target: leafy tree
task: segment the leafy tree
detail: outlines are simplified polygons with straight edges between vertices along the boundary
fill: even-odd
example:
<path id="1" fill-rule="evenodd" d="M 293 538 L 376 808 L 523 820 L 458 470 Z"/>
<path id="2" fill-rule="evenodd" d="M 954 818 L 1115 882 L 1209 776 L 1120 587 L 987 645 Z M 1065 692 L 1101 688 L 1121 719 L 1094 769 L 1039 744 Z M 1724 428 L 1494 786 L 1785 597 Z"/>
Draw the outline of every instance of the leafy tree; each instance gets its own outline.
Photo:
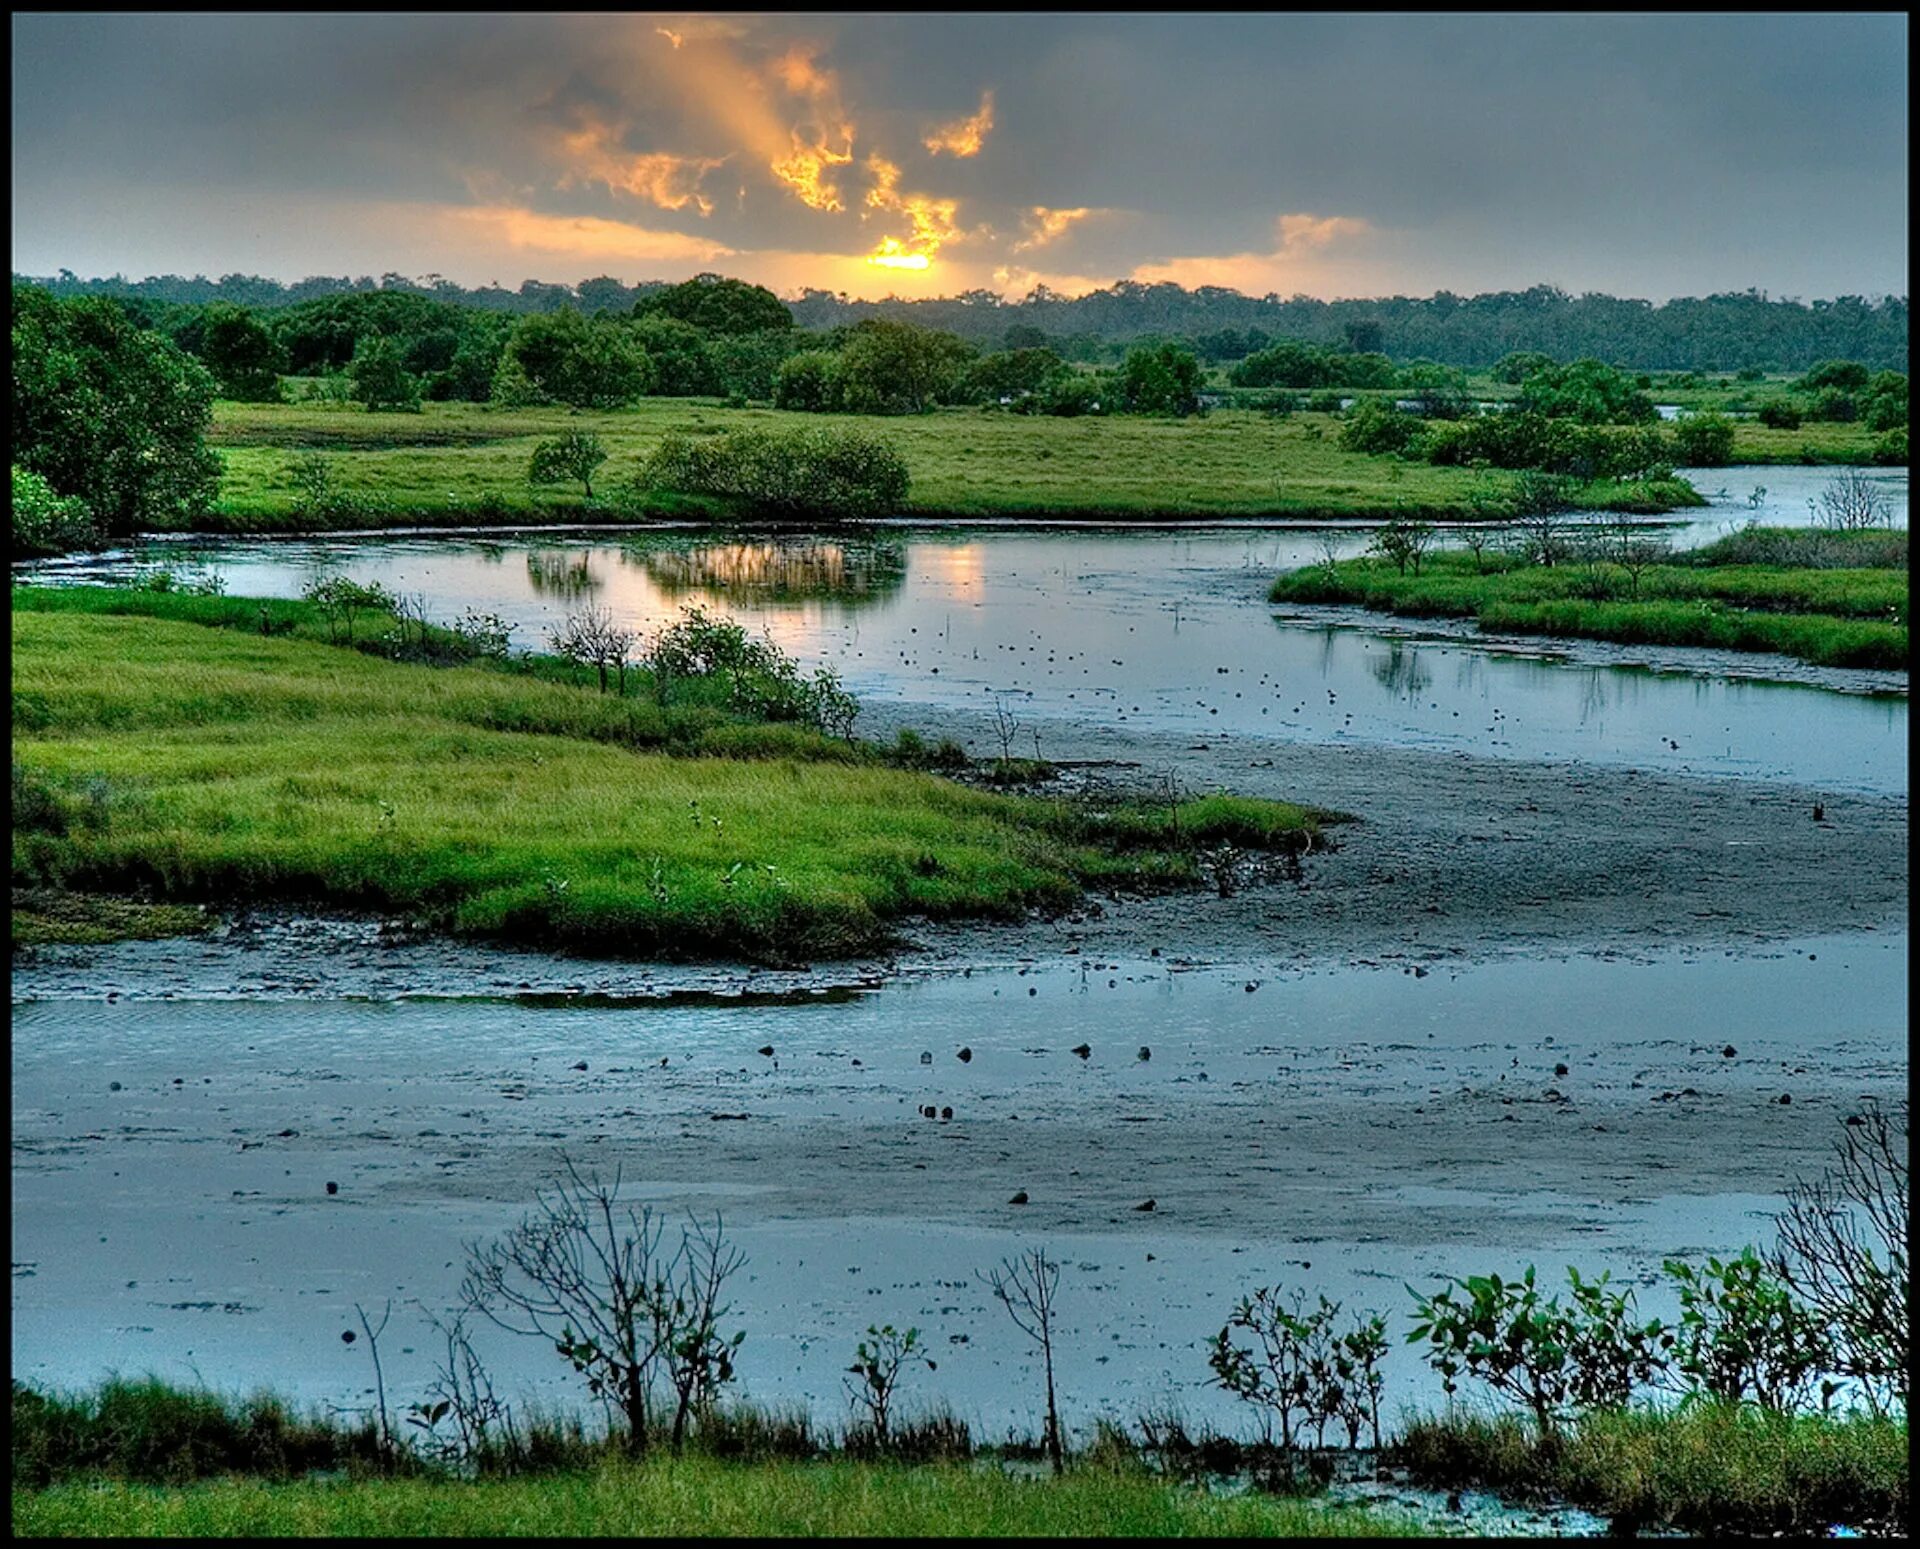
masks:
<path id="1" fill-rule="evenodd" d="M 1199 407 L 1198 393 L 1203 371 L 1197 358 L 1183 346 L 1167 343 L 1151 348 L 1138 348 L 1130 351 L 1120 371 L 1119 388 L 1122 404 L 1133 413 L 1169 413 L 1183 416 L 1195 413 Z"/>
<path id="2" fill-rule="evenodd" d="M 954 391 L 973 352 L 970 346 L 953 334 L 883 319 L 870 319 L 854 328 L 840 352 L 841 407 L 849 413 L 921 413 Z"/>
<path id="3" fill-rule="evenodd" d="M 1857 361 L 1834 359 L 1820 362 L 1806 372 L 1795 385 L 1800 391 L 1813 392 L 1829 388 L 1849 392 L 1857 391 L 1867 386 L 1869 378 L 1869 367 Z"/>
<path id="4" fill-rule="evenodd" d="M 1757 411 L 1757 418 L 1761 424 L 1770 428 L 1792 430 L 1799 429 L 1803 421 L 1800 407 L 1788 399 L 1776 398 L 1761 403 Z"/>
<path id="5" fill-rule="evenodd" d="M 1883 432 L 1905 429 L 1909 421 L 1909 383 L 1906 373 L 1887 371 L 1876 374 L 1868 383 L 1860 399 L 1861 418 L 1872 431 Z"/>
<path id="6" fill-rule="evenodd" d="M 991 402 L 1004 397 L 1014 399 L 1043 393 L 1054 381 L 1071 370 L 1057 353 L 1046 348 L 1028 348 L 991 354 L 974 361 L 966 374 L 966 390 L 969 396 Z"/>
<path id="7" fill-rule="evenodd" d="M 607 409 L 624 407 L 643 394 L 653 381 L 653 363 L 628 326 L 600 316 L 590 320 L 570 307 L 553 312 L 528 316 L 515 325 L 494 380 L 494 399 L 509 405 L 556 402 L 579 408 Z"/>
<path id="8" fill-rule="evenodd" d="M 1387 453 L 1405 451 L 1421 431 L 1421 423 L 1418 418 L 1376 400 L 1362 400 L 1354 404 L 1344 415 L 1340 436 L 1340 446 L 1345 450 L 1364 453 Z"/>
<path id="9" fill-rule="evenodd" d="M 1229 373 L 1228 381 L 1234 386 L 1314 388 L 1332 385 L 1332 371 L 1327 351 L 1297 339 L 1280 339 L 1265 349 L 1249 356 Z"/>
<path id="10" fill-rule="evenodd" d="M 592 501 L 591 477 L 607 459 L 608 454 L 597 436 L 572 431 L 561 437 L 542 441 L 537 444 L 530 459 L 529 482 L 536 485 L 553 484 L 578 480 L 583 484 L 585 499 Z"/>
<path id="11" fill-rule="evenodd" d="M 199 355 L 214 376 L 221 396 L 240 401 L 277 402 L 283 396 L 279 376 L 286 363 L 286 354 L 272 334 L 250 311 L 229 303 L 215 303 L 202 315 Z"/>
<path id="12" fill-rule="evenodd" d="M 763 287 L 705 272 L 685 282 L 651 293 L 633 304 L 634 318 L 658 316 L 677 319 L 708 333 L 739 335 L 771 330 L 788 330 L 794 327 L 793 311 L 772 292 Z"/>
<path id="13" fill-rule="evenodd" d="M 1042 412 L 1057 417 L 1077 417 L 1105 412 L 1112 399 L 1112 392 L 1099 378 L 1085 373 L 1073 372 L 1053 379 L 1039 395 L 1038 405 Z"/>
<path id="14" fill-rule="evenodd" d="M 909 474 L 903 458 L 885 440 L 854 429 L 837 427 L 778 432 L 739 430 L 698 438 L 668 434 L 643 467 L 643 477 L 652 487 L 717 497 L 742 505 L 750 511 L 774 516 L 825 519 L 879 516 L 896 510 L 908 494 Z"/>
<path id="15" fill-rule="evenodd" d="M 353 396 L 371 411 L 419 412 L 422 387 L 419 380 L 405 369 L 400 348 L 393 340 L 377 336 L 361 339 L 349 368 Z"/>
<path id="16" fill-rule="evenodd" d="M 1465 375 L 1461 371 L 1429 361 L 1413 361 L 1397 372 L 1396 386 L 1414 397 L 1423 416 L 1432 419 L 1457 420 L 1472 412 L 1472 404 L 1467 394 Z"/>
<path id="17" fill-rule="evenodd" d="M 752 399 L 767 400 L 774 398 L 777 373 L 785 360 L 805 346 L 805 336 L 791 330 L 764 330 L 753 334 L 724 334 L 707 336 L 706 349 L 722 392 Z"/>
<path id="18" fill-rule="evenodd" d="M 1524 410 L 1551 418 L 1567 418 L 1588 424 L 1620 423 L 1638 424 L 1655 422 L 1659 417 L 1651 401 L 1624 372 L 1588 357 L 1564 366 L 1548 367 L 1529 374 L 1521 385 L 1519 404 Z"/>
<path id="19" fill-rule="evenodd" d="M 1535 351 L 1515 351 L 1507 354 L 1494 364 L 1491 373 L 1495 380 L 1512 385 L 1520 385 L 1530 376 L 1553 367 L 1555 363 L 1552 357 Z"/>
<path id="20" fill-rule="evenodd" d="M 1384 349 L 1384 327 L 1376 318 L 1352 319 L 1343 324 L 1343 332 L 1348 351 L 1356 355 L 1380 354 Z"/>
<path id="21" fill-rule="evenodd" d="M 654 396 L 674 397 L 719 396 L 726 390 L 710 352 L 706 335 L 699 327 L 664 313 L 643 316 L 634 326 L 633 335 L 654 365 L 654 378 L 648 390 Z"/>
<path id="22" fill-rule="evenodd" d="M 127 534 L 145 523 L 206 510 L 217 489 L 220 464 L 204 443 L 216 390 L 211 373 L 162 335 L 135 325 L 116 302 L 91 296 L 63 302 L 36 287 L 15 287 L 12 323 L 12 461 L 40 476 L 59 494 L 82 499 L 110 534 Z"/>

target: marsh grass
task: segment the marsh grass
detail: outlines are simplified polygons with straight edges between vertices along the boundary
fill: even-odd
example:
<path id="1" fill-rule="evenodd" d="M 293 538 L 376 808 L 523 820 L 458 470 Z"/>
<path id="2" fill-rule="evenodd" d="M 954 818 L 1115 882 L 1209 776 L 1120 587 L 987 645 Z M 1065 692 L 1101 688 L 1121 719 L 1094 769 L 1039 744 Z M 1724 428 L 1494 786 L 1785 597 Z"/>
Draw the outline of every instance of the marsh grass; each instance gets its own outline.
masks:
<path id="1" fill-rule="evenodd" d="M 428 403 L 420 415 L 379 414 L 315 405 L 219 405 L 210 439 L 226 466 L 215 510 L 190 522 L 195 531 L 259 532 L 407 525 L 433 526 L 722 516 L 724 507 L 709 499 L 637 487 L 638 469 L 669 434 L 697 436 L 725 430 L 819 428 L 823 417 L 764 409 L 730 409 L 694 400 L 654 399 L 624 411 L 600 413 Z M 917 416 L 830 416 L 831 423 L 877 435 L 900 452 L 911 474 L 903 515 L 1127 520 L 1327 516 L 1471 519 L 1481 514 L 1487 483 L 1478 473 L 1341 451 L 1334 416 L 1301 413 L 1281 420 L 1254 411 L 1222 410 L 1188 422 L 1129 416 L 1069 419 L 950 409 Z M 593 504 L 526 484 L 527 461 L 539 439 L 571 432 L 593 433 L 609 451 Z M 1660 511 L 1699 501 L 1689 486 L 1676 482 L 1660 488 L 1602 482 L 1582 492 L 1581 503 L 1592 508 Z M 327 455 L 334 486 L 353 497 L 336 516 L 303 512 L 298 460 L 318 450 Z"/>
<path id="2" fill-rule="evenodd" d="M 328 644 L 158 618 L 86 612 L 65 594 L 52 610 L 16 606 L 13 617 L 14 759 L 59 807 L 60 819 L 14 832 L 14 886 L 128 894 L 164 903 L 293 902 L 405 913 L 454 932 L 597 954 L 776 960 L 855 955 L 885 946 L 904 916 L 1005 919 L 1072 906 L 1089 886 L 1162 889 L 1196 882 L 1195 851 L 1223 840 L 1281 850 L 1306 847 L 1332 815 L 1293 805 L 1213 796 L 1181 805 L 1177 827 L 1164 807 L 1001 796 L 883 763 L 874 749 L 700 709 L 674 709 L 482 667 L 438 668 L 391 662 Z"/>
<path id="3" fill-rule="evenodd" d="M 1293 571 L 1276 579 L 1269 596 L 1276 602 L 1353 605 L 1402 615 L 1474 618 L 1486 630 L 1593 638 L 1636 644 L 1691 645 L 1733 650 L 1782 652 L 1819 665 L 1905 669 L 1908 664 L 1908 572 L 1903 568 L 1873 567 L 1824 568 L 1759 564 L 1665 564 L 1647 569 L 1632 594 L 1628 574 L 1613 564 L 1528 565 L 1504 556 L 1479 559 L 1447 552 L 1431 557 L 1418 577 L 1363 558 Z"/>
<path id="4" fill-rule="evenodd" d="M 269 1484 L 239 1479 L 170 1490 L 128 1485 L 74 1485 L 14 1493 L 11 1523 L 17 1536 L 477 1535 L 828 1536 L 1245 1536 L 1324 1537 L 1391 1536 L 1412 1531 L 1386 1515 L 1261 1496 L 1229 1498 L 1133 1475 L 1088 1468 L 1057 1480 L 1014 1477 L 994 1467 L 852 1462 L 730 1464 L 692 1456 L 535 1479 L 468 1482 L 405 1480 Z"/>
<path id="5" fill-rule="evenodd" d="M 1638 1526 L 1667 1526 L 1695 1533 L 1817 1534 L 1831 1524 L 1904 1528 L 1908 1507 L 1907 1427 L 1904 1420 L 1783 1414 L 1750 1406 L 1704 1403 L 1663 1410 L 1603 1411 L 1583 1415 L 1561 1436 L 1543 1438 L 1518 1416 L 1459 1415 L 1411 1422 L 1391 1453 L 1417 1480 L 1439 1487 L 1481 1486 L 1520 1498 L 1561 1500 Z"/>

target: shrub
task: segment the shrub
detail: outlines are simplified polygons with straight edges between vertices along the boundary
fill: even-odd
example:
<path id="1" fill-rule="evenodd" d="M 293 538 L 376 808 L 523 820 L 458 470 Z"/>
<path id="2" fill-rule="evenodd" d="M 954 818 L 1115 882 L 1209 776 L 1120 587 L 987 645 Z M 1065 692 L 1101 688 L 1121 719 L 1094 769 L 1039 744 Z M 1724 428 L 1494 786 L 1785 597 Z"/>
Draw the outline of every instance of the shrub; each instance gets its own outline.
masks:
<path id="1" fill-rule="evenodd" d="M 773 401 L 776 408 L 806 412 L 830 412 L 838 406 L 840 395 L 837 357 L 826 351 L 807 351 L 787 357 L 780 365 L 774 378 Z"/>
<path id="2" fill-rule="evenodd" d="M 1095 377 L 1082 373 L 1074 373 L 1057 378 L 1042 391 L 1038 400 L 1042 412 L 1058 417 L 1076 417 L 1105 413 L 1106 399 L 1101 384 Z"/>
<path id="3" fill-rule="evenodd" d="M 1633 1292 L 1609 1292 L 1607 1274 L 1589 1282 L 1569 1267 L 1571 1306 L 1539 1292 L 1533 1266 L 1512 1282 L 1497 1275 L 1456 1278 L 1431 1298 L 1414 1293 L 1417 1320 L 1407 1342 L 1428 1344 L 1427 1357 L 1451 1397 L 1462 1375 L 1473 1376 L 1501 1395 L 1525 1405 L 1543 1434 L 1551 1433 L 1570 1410 L 1624 1405 L 1636 1383 L 1649 1380 L 1674 1338 L 1658 1321 L 1641 1324 L 1633 1319 Z"/>
<path id="4" fill-rule="evenodd" d="M 1675 423 L 1672 432 L 1676 459 L 1681 465 L 1701 467 L 1724 467 L 1732 461 L 1734 442 L 1734 425 L 1725 416 L 1713 413 L 1702 413 L 1684 417 Z"/>
<path id="5" fill-rule="evenodd" d="M 1783 1280 L 1749 1248 L 1728 1261 L 1710 1257 L 1704 1270 L 1673 1259 L 1664 1264 L 1665 1273 L 1678 1287 L 1682 1311 L 1672 1361 L 1687 1390 L 1734 1404 L 1750 1398 L 1768 1408 L 1789 1413 L 1801 1405 L 1814 1379 L 1829 1369 L 1832 1355 L 1824 1329 Z M 1831 1398 L 1836 1384 L 1822 1382 L 1823 1397 Z"/>
<path id="6" fill-rule="evenodd" d="M 303 591 L 302 598 L 320 611 L 326 624 L 330 641 L 349 644 L 353 643 L 355 619 L 362 613 L 394 614 L 399 600 L 389 591 L 377 583 L 358 584 L 342 574 L 317 577 Z"/>
<path id="7" fill-rule="evenodd" d="M 1137 347 L 1129 352 L 1121 369 L 1118 384 L 1122 405 L 1133 413 L 1168 413 L 1183 416 L 1195 413 L 1199 407 L 1198 392 L 1203 372 L 1197 357 L 1181 346 L 1167 343 L 1152 347 Z"/>
<path id="8" fill-rule="evenodd" d="M 1907 466 L 1909 462 L 1909 434 L 1907 428 L 1903 426 L 1876 438 L 1871 453 L 1874 464 L 1882 466 Z"/>
<path id="9" fill-rule="evenodd" d="M 1345 413 L 1340 433 L 1340 445 L 1344 450 L 1365 453 L 1387 453 L 1404 451 L 1422 429 L 1420 419 L 1377 400 L 1361 400 Z"/>
<path id="10" fill-rule="evenodd" d="M 15 558 L 63 553 L 74 549 L 97 548 L 105 538 L 83 498 L 59 496 L 43 477 L 16 465 L 12 467 L 12 550 Z"/>
<path id="11" fill-rule="evenodd" d="M 1866 386 L 1869 379 L 1868 368 L 1859 362 L 1835 359 L 1820 362 L 1806 372 L 1795 385 L 1800 390 L 1812 392 L 1824 389 L 1837 389 L 1847 391 L 1856 391 Z"/>
<path id="12" fill-rule="evenodd" d="M 656 371 L 650 358 L 629 327 L 598 315 L 590 320 L 568 307 L 555 312 L 533 314 L 520 319 L 508 340 L 492 388 L 494 399 L 508 406 L 557 402 L 577 408 L 609 409 L 623 407 L 649 390 Z"/>
<path id="13" fill-rule="evenodd" d="M 1267 1437 L 1277 1419 L 1282 1449 L 1291 1449 L 1309 1424 L 1315 1427 L 1317 1445 L 1324 1445 L 1327 1425 L 1337 1423 L 1347 1431 L 1349 1446 L 1357 1446 L 1362 1428 L 1370 1428 L 1376 1447 L 1379 1442 L 1378 1412 L 1383 1383 L 1377 1366 L 1386 1349 L 1385 1318 L 1375 1313 L 1343 1331 L 1336 1325 L 1342 1306 L 1321 1295 L 1314 1310 L 1307 1310 L 1304 1291 L 1296 1290 L 1288 1303 L 1277 1286 L 1260 1289 L 1237 1304 L 1224 1327 L 1208 1341 L 1214 1384 L 1259 1407 Z"/>
<path id="14" fill-rule="evenodd" d="M 1836 387 L 1828 387 L 1816 392 L 1808 403 L 1805 413 L 1807 419 L 1818 422 L 1851 423 L 1859 417 L 1859 408 L 1854 397 L 1849 393 Z"/>
<path id="15" fill-rule="evenodd" d="M 816 519 L 877 516 L 897 508 L 906 497 L 910 480 L 904 458 L 884 439 L 851 428 L 825 427 L 783 432 L 739 430 L 697 439 L 669 434 L 643 466 L 642 477 L 651 487 L 714 496 L 772 515 Z"/>
<path id="16" fill-rule="evenodd" d="M 1538 352 L 1516 351 L 1508 354 L 1495 364 L 1490 373 L 1496 381 L 1512 385 L 1518 385 L 1537 372 L 1552 368 L 1555 363 L 1552 357 Z"/>
<path id="17" fill-rule="evenodd" d="M 1758 422 L 1769 428 L 1785 430 L 1798 430 L 1802 425 L 1802 415 L 1800 409 L 1790 401 L 1782 398 L 1774 398 L 1762 403 L 1757 412 Z"/>
<path id="18" fill-rule="evenodd" d="M 1301 340 L 1280 340 L 1267 348 L 1248 356 L 1228 373 L 1230 385 L 1241 387 L 1273 387 L 1316 388 L 1334 385 L 1333 362 L 1327 350 Z"/>
<path id="19" fill-rule="evenodd" d="M 1529 375 L 1522 384 L 1518 401 L 1524 410 L 1552 418 L 1568 418 L 1587 424 L 1619 423 L 1634 424 L 1651 423 L 1659 418 L 1651 401 L 1625 373 L 1589 357 L 1565 366 L 1545 368 Z"/>
<path id="20" fill-rule="evenodd" d="M 354 399 L 364 403 L 370 411 L 419 412 L 421 403 L 421 382 L 405 369 L 398 343 L 373 334 L 359 340 L 348 373 Z"/>

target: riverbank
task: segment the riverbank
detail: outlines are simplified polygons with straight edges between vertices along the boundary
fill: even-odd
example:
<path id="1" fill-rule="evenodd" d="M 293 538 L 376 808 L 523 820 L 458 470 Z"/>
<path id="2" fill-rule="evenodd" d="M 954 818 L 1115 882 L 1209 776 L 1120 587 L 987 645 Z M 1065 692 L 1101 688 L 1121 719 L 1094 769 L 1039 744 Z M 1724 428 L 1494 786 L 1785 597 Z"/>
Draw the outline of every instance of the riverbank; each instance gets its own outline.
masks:
<path id="1" fill-rule="evenodd" d="M 276 605 L 232 598 L 167 600 L 93 588 L 16 593 L 12 625 L 15 720 L 14 881 L 52 891 L 136 893 L 163 903 L 286 901 L 392 911 L 465 935 L 613 955 L 775 960 L 859 955 L 888 945 L 904 916 L 1011 919 L 1073 907 L 1089 888 L 1178 889 L 1201 880 L 1201 853 L 1222 847 L 1285 855 L 1313 846 L 1332 813 L 1217 795 L 1152 806 L 1140 799 L 1087 804 L 994 795 L 885 762 L 877 750 L 795 726 L 730 714 L 696 693 L 686 706 L 551 682 L 500 666 L 421 667 L 315 641 L 235 628 Z"/>
<path id="2" fill-rule="evenodd" d="M 912 480 L 901 515 L 918 518 L 1000 518 L 1199 522 L 1227 517 L 1477 520 L 1516 476 L 1407 462 L 1341 450 L 1337 415 L 1220 410 L 1188 420 L 1125 416 L 1068 419 L 950 408 L 915 416 L 821 416 L 762 409 L 727 409 L 709 401 L 650 399 L 628 410 L 599 412 L 428 403 L 420 414 L 367 413 L 354 406 L 220 404 L 209 439 L 224 463 L 221 497 L 210 512 L 180 524 L 180 530 L 238 534 L 395 527 L 510 526 L 538 522 L 712 518 L 725 514 L 709 501 L 631 487 L 641 464 L 667 434 L 847 425 L 880 437 L 899 449 Z M 596 480 L 597 502 L 526 482 L 530 456 L 539 439 L 572 432 L 597 435 L 610 455 Z M 1594 482 L 1578 491 L 1583 508 L 1654 514 L 1704 503 L 1684 480 Z M 301 461 L 318 455 L 325 464 L 330 498 L 316 501 L 301 485 Z"/>
<path id="3" fill-rule="evenodd" d="M 1483 630 L 1644 644 L 1779 653 L 1820 666 L 1897 670 L 1907 668 L 1909 575 L 1905 568 L 1814 568 L 1776 564 L 1714 563 L 1710 552 L 1690 564 L 1651 563 L 1652 555 L 1634 556 L 1637 574 L 1610 560 L 1539 565 L 1507 554 L 1434 553 L 1410 571 L 1373 556 L 1296 569 L 1275 579 L 1269 597 L 1277 603 L 1355 606 L 1402 616 L 1475 619 Z"/>

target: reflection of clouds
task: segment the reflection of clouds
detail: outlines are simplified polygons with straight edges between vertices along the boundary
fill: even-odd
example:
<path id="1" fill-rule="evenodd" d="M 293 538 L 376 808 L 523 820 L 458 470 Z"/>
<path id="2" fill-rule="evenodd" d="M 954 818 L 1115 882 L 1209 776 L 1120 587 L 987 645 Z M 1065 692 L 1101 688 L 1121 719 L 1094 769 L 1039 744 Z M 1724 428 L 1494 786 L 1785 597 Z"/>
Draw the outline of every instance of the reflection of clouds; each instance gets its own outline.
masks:
<path id="1" fill-rule="evenodd" d="M 577 556 L 534 551 L 527 554 L 527 572 L 530 589 L 537 596 L 570 599 L 594 595 L 600 590 L 601 582 L 592 569 L 590 554 L 583 552 Z"/>
<path id="2" fill-rule="evenodd" d="M 818 599 L 848 608 L 881 601 L 900 591 L 907 571 L 905 550 L 893 544 L 771 540 L 676 547 L 629 548 L 622 552 L 623 561 L 640 565 L 664 597 L 677 599 L 691 593 L 705 593 L 720 603 L 781 604 Z"/>

